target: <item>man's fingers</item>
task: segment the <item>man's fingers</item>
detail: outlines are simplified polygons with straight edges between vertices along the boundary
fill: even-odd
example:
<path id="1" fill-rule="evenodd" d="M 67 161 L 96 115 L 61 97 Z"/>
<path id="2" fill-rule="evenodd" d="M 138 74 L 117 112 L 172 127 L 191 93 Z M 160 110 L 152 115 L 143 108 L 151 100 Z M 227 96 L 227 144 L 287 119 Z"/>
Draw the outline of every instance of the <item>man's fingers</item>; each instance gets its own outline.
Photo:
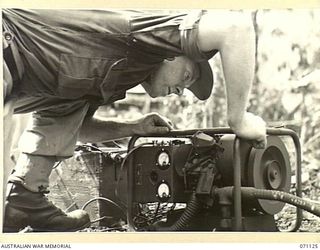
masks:
<path id="1" fill-rule="evenodd" d="M 264 149 L 265 148 L 265 144 L 261 142 L 253 142 L 252 145 L 254 148 L 259 149 Z"/>
<path id="2" fill-rule="evenodd" d="M 153 130 L 154 133 L 164 134 L 169 132 L 170 131 L 168 127 L 154 127 Z"/>
<path id="3" fill-rule="evenodd" d="M 157 126 L 164 126 L 170 129 L 173 129 L 173 123 L 168 119 L 164 117 L 162 117 L 158 115 L 154 115 L 153 120 L 154 118 L 154 124 Z"/>
<path id="4" fill-rule="evenodd" d="M 266 146 L 266 139 L 262 141 L 255 141 L 257 140 L 251 141 L 250 142 L 252 143 L 250 143 L 254 148 L 259 149 L 264 149 Z"/>
<path id="5" fill-rule="evenodd" d="M 150 113 L 141 118 L 137 120 L 137 128 L 135 132 L 136 134 L 140 134 L 143 135 L 156 133 L 163 134 L 167 133 L 171 130 L 173 129 L 173 125 L 171 121 L 167 118 L 163 117 L 156 113 Z"/>

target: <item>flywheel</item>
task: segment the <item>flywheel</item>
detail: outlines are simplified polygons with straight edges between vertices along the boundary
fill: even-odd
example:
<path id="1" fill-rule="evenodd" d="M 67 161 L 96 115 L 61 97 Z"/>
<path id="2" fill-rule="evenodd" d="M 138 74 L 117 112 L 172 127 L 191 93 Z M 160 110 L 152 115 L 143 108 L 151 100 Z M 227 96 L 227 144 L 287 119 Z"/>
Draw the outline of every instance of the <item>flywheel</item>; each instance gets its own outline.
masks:
<path id="1" fill-rule="evenodd" d="M 290 168 L 289 155 L 287 150 L 283 142 L 279 137 L 275 136 L 268 136 L 267 140 L 267 144 L 265 149 L 258 149 L 252 148 L 249 155 L 247 173 L 248 186 L 251 186 L 258 189 L 276 190 L 288 192 L 290 188 L 291 180 L 291 172 Z M 264 200 L 260 199 L 255 202 L 259 209 L 268 214 L 275 214 L 281 211 L 281 210 L 285 204 L 281 202 L 276 201 Z"/>

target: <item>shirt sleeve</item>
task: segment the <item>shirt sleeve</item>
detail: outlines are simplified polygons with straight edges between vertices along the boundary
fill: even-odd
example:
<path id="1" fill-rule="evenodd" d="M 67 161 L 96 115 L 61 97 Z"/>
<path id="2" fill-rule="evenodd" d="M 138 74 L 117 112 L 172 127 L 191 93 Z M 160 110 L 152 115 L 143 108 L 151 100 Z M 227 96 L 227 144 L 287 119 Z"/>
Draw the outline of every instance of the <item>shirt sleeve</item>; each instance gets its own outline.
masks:
<path id="1" fill-rule="evenodd" d="M 217 52 L 218 51 L 214 50 L 209 52 L 202 52 L 199 48 L 197 44 L 198 34 L 198 28 L 199 22 L 202 16 L 202 15 L 206 13 L 206 11 L 202 10 L 200 11 L 193 11 L 186 15 L 184 19 L 181 23 L 179 27 L 181 40 L 181 47 L 184 53 L 195 61 L 200 61 L 207 60 L 214 56 Z"/>
<path id="2" fill-rule="evenodd" d="M 208 60 L 217 52 L 215 51 L 203 53 L 197 46 L 198 28 L 198 24 L 201 17 L 206 11 L 197 10 L 186 13 L 155 13 L 135 12 L 135 15 L 129 18 L 131 31 L 134 39 L 132 45 L 133 47 L 142 53 L 147 53 L 146 56 L 150 55 L 167 58 L 183 55 L 185 55 L 196 61 Z"/>

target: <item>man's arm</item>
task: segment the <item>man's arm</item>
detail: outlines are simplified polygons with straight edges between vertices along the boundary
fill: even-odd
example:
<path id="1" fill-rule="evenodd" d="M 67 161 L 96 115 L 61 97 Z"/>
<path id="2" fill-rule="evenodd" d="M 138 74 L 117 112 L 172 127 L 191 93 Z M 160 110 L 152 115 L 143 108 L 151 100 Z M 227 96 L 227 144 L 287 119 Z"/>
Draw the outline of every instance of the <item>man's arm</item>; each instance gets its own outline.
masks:
<path id="1" fill-rule="evenodd" d="M 254 29 L 250 15 L 232 11 L 216 11 L 209 12 L 201 18 L 199 25 L 198 44 L 201 51 L 209 51 L 216 49 L 220 52 L 226 85 L 228 114 L 228 122 L 230 126 L 239 137 L 264 142 L 266 130 L 265 123 L 261 118 L 246 112 L 247 105 L 254 74 L 255 60 L 254 56 L 255 52 L 255 42 Z"/>
<path id="2" fill-rule="evenodd" d="M 82 125 L 80 133 L 79 140 L 83 142 L 95 142 L 111 140 L 126 137 L 133 136 L 134 134 L 143 135 L 155 133 L 163 134 L 169 132 L 172 128 L 172 123 L 167 119 L 155 113 L 151 113 L 144 116 L 136 120 L 127 121 L 123 121 L 108 119 L 100 117 L 99 118 L 89 117 L 85 119 Z"/>

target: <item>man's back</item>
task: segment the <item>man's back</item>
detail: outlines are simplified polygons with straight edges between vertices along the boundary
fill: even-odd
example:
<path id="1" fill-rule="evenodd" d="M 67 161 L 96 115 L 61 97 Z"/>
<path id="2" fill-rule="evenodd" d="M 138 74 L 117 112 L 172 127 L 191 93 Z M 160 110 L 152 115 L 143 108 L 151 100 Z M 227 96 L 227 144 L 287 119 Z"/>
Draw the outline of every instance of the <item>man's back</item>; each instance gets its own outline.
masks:
<path id="1" fill-rule="evenodd" d="M 105 103 L 111 98 L 110 89 L 115 89 L 114 82 L 122 87 L 118 88 L 123 92 L 127 89 L 144 81 L 153 69 L 166 58 L 182 54 L 180 43 L 180 32 L 178 28 L 185 14 L 172 15 L 168 14 L 154 14 L 150 12 L 128 11 L 90 10 L 27 10 L 5 9 L 3 13 L 4 21 L 16 37 L 16 41 L 26 69 L 24 78 L 20 87 L 20 96 L 29 96 L 40 95 L 52 97 L 57 96 L 66 99 L 76 99 L 86 95 L 101 97 L 101 92 Z M 113 71 L 109 70 L 112 65 L 114 66 Z M 112 64 L 118 61 L 117 65 Z"/>

